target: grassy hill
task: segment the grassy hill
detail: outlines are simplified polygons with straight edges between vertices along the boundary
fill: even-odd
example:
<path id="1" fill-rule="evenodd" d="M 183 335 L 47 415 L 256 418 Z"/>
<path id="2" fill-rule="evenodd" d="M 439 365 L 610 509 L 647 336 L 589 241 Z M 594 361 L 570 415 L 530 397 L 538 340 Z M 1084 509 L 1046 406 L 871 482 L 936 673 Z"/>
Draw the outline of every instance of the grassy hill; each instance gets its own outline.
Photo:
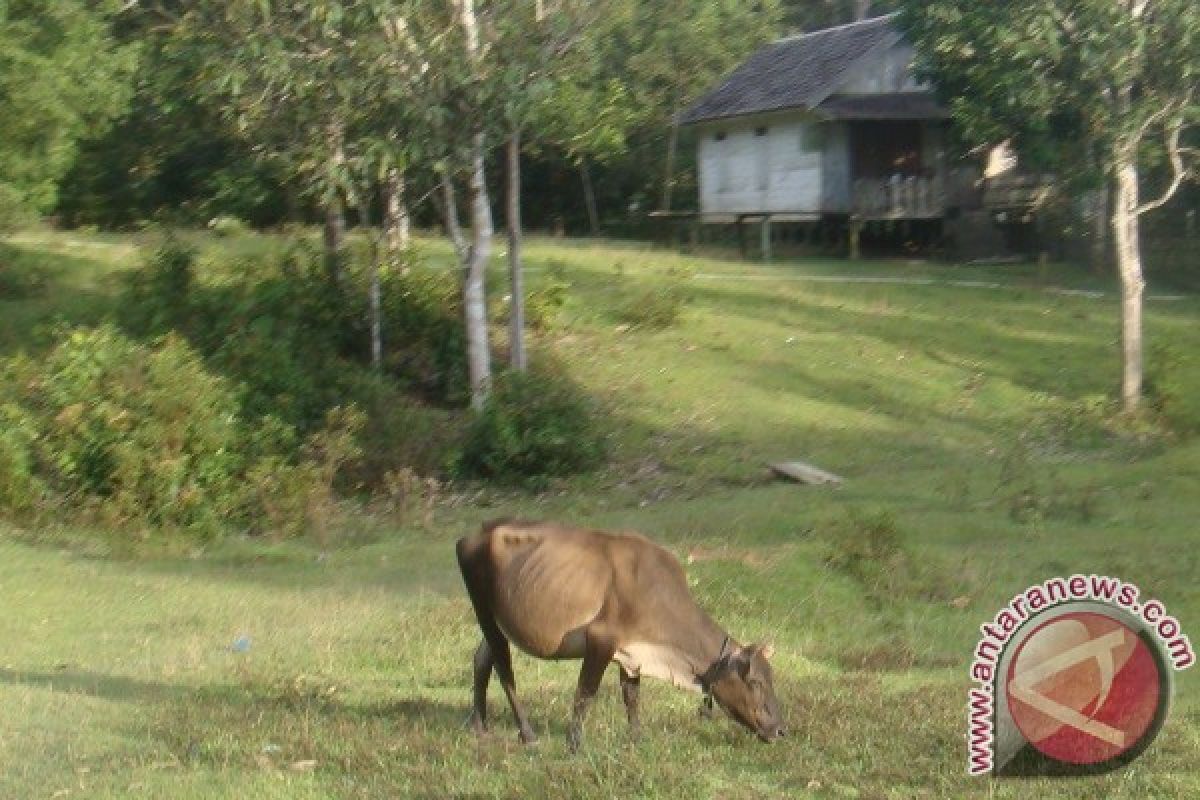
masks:
<path id="1" fill-rule="evenodd" d="M 566 298 L 555 322 L 536 337 L 533 358 L 555 358 L 613 413 L 611 465 L 538 493 L 446 488 L 428 517 L 348 512 L 338 547 L 235 539 L 182 557 L 121 547 L 113 535 L 55 525 L 37 530 L 0 526 L 0 797 L 625 797 L 1002 798 L 1195 797 L 1200 790 L 1200 686 L 1193 671 L 1180 674 L 1171 720 L 1148 754 L 1120 773 L 1088 780 L 995 782 L 965 776 L 966 671 L 980 626 L 1017 591 L 1051 576 L 1076 572 L 1117 575 L 1161 599 L 1188 629 L 1200 631 L 1199 442 L 1186 434 L 1200 424 L 1200 299 L 1152 296 L 1146 309 L 1152 381 L 1168 425 L 1120 423 L 1103 406 L 1118 378 L 1116 298 L 1111 286 L 1063 267 L 963 267 L 901 262 L 805 261 L 766 265 L 671 253 L 624 243 L 533 240 L 527 249 L 531 289 L 561 284 Z M 471 652 L 478 635 L 454 565 L 452 541 L 487 518 L 509 514 L 644 531 L 681 555 L 700 601 L 739 639 L 775 642 L 777 682 L 793 735 L 767 748 L 725 720 L 700 720 L 695 698 L 654 683 L 644 689 L 642 741 L 629 742 L 613 673 L 593 709 L 582 754 L 568 755 L 563 737 L 578 666 L 516 658 L 517 682 L 543 743 L 521 748 L 497 688 L 491 698 L 496 733 L 478 741 L 467 730 Z M 55 321 L 95 323 L 114 309 L 120 276 L 148 245 L 138 238 L 34 232 L 12 237 L 0 258 L 0 354 L 44 349 Z M 803 487 L 773 481 L 763 464 L 798 457 L 845 476 L 841 489 Z M 280 247 L 271 237 L 197 238 L 211 264 Z M 657 331 L 629 323 L 664 290 L 689 297 L 677 322 Z M 439 241 L 421 240 L 427 269 L 450 269 L 449 250 Z M 498 300 L 505 290 L 499 258 L 490 284 Z"/>

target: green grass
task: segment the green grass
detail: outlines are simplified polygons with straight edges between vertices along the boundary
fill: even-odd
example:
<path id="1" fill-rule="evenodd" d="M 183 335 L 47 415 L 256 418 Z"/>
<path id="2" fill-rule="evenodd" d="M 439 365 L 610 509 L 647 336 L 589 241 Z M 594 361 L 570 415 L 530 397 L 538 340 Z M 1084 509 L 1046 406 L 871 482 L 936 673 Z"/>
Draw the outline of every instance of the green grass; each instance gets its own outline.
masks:
<path id="1" fill-rule="evenodd" d="M 478 797 L 1191 798 L 1200 793 L 1200 688 L 1193 670 L 1179 675 L 1171 720 L 1149 752 L 1123 772 L 1086 780 L 996 782 L 966 777 L 963 737 L 967 667 L 978 629 L 1016 591 L 1058 573 L 1092 571 L 1122 576 L 1162 599 L 1188 630 L 1200 631 L 1200 557 L 1194 520 L 1200 518 L 1200 442 L 1149 428 L 1108 432 L 1086 402 L 1110 394 L 1118 375 L 1114 287 L 1058 264 L 1044 277 L 1032 266 L 982 268 L 901 262 L 809 261 L 764 265 L 674 254 L 625 243 L 533 240 L 527 249 L 531 288 L 551 278 L 571 284 L 561 321 L 535 342 L 534 357 L 555 357 L 610 408 L 616 422 L 611 466 L 537 494 L 459 491 L 435 510 L 432 524 L 351 513 L 342 523 L 345 544 L 325 554 L 307 545 L 233 541 L 180 557 L 84 529 L 0 529 L 0 798 L 71 797 L 273 798 Z M 479 742 L 467 732 L 470 656 L 477 634 L 453 562 L 453 538 L 502 513 L 546 517 L 612 528 L 635 527 L 663 541 L 685 560 L 698 597 L 737 638 L 775 642 L 778 686 L 793 734 L 764 747 L 728 722 L 698 719 L 695 698 L 654 683 L 645 687 L 643 740 L 630 743 L 612 675 L 589 719 L 583 753 L 567 754 L 564 733 L 577 666 L 517 658 L 518 683 L 543 744 L 520 748 L 498 690 L 491 697 L 496 732 Z M 44 348 L 53 320 L 93 322 L 112 310 L 120 275 L 149 243 L 127 238 L 32 232 L 10 241 L 10 269 L 41 275 L 21 297 L 0 301 L 0 353 Z M 1200 300 L 1186 298 L 1148 302 L 1147 336 L 1180 352 L 1167 375 L 1179 398 L 1169 411 L 1180 429 L 1200 420 Z M 825 563 L 858 529 L 857 517 L 888 513 L 901 533 L 905 572 L 886 595 Z M 626 330 L 614 315 L 628 281 L 681 281 L 692 299 L 678 324 L 661 332 Z M 847 477 L 842 489 L 805 488 L 770 481 L 765 461 L 804 458 Z M 197 238 L 211 263 L 230 253 L 250 257 L 279 245 L 268 237 Z M 914 285 L 803 280 L 842 274 L 933 280 Z M 422 240 L 428 268 L 450 268 L 449 251 L 441 242 Z M 1102 298 L 1047 293 L 1042 284 L 1108 291 Z M 1000 290 L 951 285 L 964 279 L 1004 283 Z M 502 293 L 502 259 L 496 258 L 491 286 Z M 230 646 L 248 636 L 246 653 Z"/>

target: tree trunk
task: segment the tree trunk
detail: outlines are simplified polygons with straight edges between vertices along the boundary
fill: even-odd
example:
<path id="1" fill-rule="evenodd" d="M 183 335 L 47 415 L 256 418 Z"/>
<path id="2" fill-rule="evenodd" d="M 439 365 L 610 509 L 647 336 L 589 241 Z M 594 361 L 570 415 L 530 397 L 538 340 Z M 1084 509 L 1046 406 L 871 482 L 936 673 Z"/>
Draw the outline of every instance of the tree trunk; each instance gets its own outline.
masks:
<path id="1" fill-rule="evenodd" d="M 393 166 L 388 172 L 385 187 L 386 198 L 385 209 L 385 226 L 389 250 L 395 254 L 407 248 L 410 243 L 410 219 L 405 197 L 405 184 L 403 172 Z"/>
<path id="2" fill-rule="evenodd" d="M 345 163 L 344 144 L 344 132 L 340 121 L 335 121 L 329 125 L 326 131 L 326 140 L 328 164 L 325 211 L 324 241 L 326 270 L 334 285 L 341 286 L 344 255 L 346 224 L 345 219 L 345 202 L 339 187 L 341 170 Z"/>
<path id="3" fill-rule="evenodd" d="M 1113 240 L 1121 287 L 1123 368 L 1121 395 L 1124 408 L 1128 413 L 1138 410 L 1141 397 L 1143 373 L 1142 312 L 1144 282 L 1140 252 L 1138 214 L 1138 170 L 1135 150 L 1126 150 L 1118 154 L 1115 170 L 1115 180 L 1112 215 Z"/>
<path id="4" fill-rule="evenodd" d="M 664 176 L 663 194 L 661 211 L 670 211 L 673 191 L 676 154 L 678 143 L 679 128 L 678 123 L 679 108 L 677 103 L 672 110 L 668 139 Z"/>
<path id="5" fill-rule="evenodd" d="M 443 222 L 448 237 L 451 241 L 461 265 L 465 265 L 468 255 L 468 246 L 464 237 L 458 215 L 457 202 L 451 177 L 447 172 L 443 172 L 441 185 L 442 193 L 442 208 Z"/>
<path id="6" fill-rule="evenodd" d="M 867 19 L 871 11 L 871 0 L 855 0 L 855 21 L 861 21 Z"/>
<path id="7" fill-rule="evenodd" d="M 377 239 L 372 231 L 369 215 L 369 203 L 363 203 L 360 210 L 362 226 L 367 230 L 371 242 L 369 262 L 368 307 L 368 323 L 370 340 L 371 366 L 377 371 L 382 371 L 382 323 L 380 250 Z M 367 191 L 363 196 L 370 196 Z"/>
<path id="8" fill-rule="evenodd" d="M 1111 188 L 1107 183 L 1104 188 L 1096 190 L 1093 196 L 1095 207 L 1093 208 L 1090 259 L 1093 271 L 1098 275 L 1104 275 L 1107 271 L 1109 260 L 1109 234 L 1111 222 L 1111 216 L 1109 212 Z"/>
<path id="9" fill-rule="evenodd" d="M 511 288 L 510 333 L 511 365 L 517 371 L 523 372 L 528 368 L 524 337 L 524 294 L 521 255 L 522 231 L 520 209 L 521 182 L 520 173 L 520 131 L 515 126 L 507 145 L 507 209 L 508 256 Z"/>
<path id="10" fill-rule="evenodd" d="M 472 238 L 464 268 L 463 298 L 467 341 L 468 373 L 472 408 L 481 411 L 492 388 L 486 312 L 485 271 L 490 250 L 493 226 L 486 183 L 484 157 L 485 141 L 483 132 L 476 132 L 473 137 L 471 156 L 471 171 L 468 184 Z"/>
<path id="11" fill-rule="evenodd" d="M 342 198 L 336 192 L 330 194 L 325 203 L 323 238 L 325 267 L 330 280 L 334 285 L 341 286 L 344 255 L 346 225 Z"/>
<path id="12" fill-rule="evenodd" d="M 600 222 L 596 200 L 588 163 L 586 159 L 582 159 L 580 163 L 580 172 L 584 193 L 585 205 L 588 216 L 590 231 L 593 236 L 598 236 L 600 232 Z"/>

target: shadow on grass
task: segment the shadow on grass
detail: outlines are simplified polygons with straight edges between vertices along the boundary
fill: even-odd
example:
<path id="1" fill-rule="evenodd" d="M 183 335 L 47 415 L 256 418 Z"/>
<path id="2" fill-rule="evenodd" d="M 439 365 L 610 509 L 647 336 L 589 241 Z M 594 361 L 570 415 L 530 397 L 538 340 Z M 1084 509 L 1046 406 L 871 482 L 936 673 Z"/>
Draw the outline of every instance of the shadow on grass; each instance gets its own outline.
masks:
<path id="1" fill-rule="evenodd" d="M 186 687 L 117 675 L 111 675 L 69 667 L 49 672 L 0 668 L 0 684 L 74 694 L 83 694 L 103 699 L 121 702 L 163 702 L 182 699 L 194 692 Z"/>
<path id="2" fill-rule="evenodd" d="M 47 328 L 56 323 L 71 325 L 95 325 L 111 316 L 116 309 L 121 286 L 119 275 L 123 269 L 105 261 L 84 256 L 47 252 L 33 247 L 0 242 L 0 355 L 8 355 L 23 350 L 38 351 L 53 344 Z"/>

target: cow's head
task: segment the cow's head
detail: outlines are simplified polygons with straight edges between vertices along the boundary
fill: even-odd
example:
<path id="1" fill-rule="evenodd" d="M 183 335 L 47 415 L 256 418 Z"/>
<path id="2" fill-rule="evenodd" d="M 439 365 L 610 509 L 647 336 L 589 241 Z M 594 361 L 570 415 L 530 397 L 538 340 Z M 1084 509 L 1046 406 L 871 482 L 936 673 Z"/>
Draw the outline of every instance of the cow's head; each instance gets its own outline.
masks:
<path id="1" fill-rule="evenodd" d="M 756 734 L 766 743 L 783 737 L 786 733 L 779 704 L 775 694 L 772 671 L 768 662 L 773 652 L 772 645 L 751 645 L 744 647 L 737 647 L 714 668 L 714 673 L 708 685 L 713 698 L 731 717 Z"/>

